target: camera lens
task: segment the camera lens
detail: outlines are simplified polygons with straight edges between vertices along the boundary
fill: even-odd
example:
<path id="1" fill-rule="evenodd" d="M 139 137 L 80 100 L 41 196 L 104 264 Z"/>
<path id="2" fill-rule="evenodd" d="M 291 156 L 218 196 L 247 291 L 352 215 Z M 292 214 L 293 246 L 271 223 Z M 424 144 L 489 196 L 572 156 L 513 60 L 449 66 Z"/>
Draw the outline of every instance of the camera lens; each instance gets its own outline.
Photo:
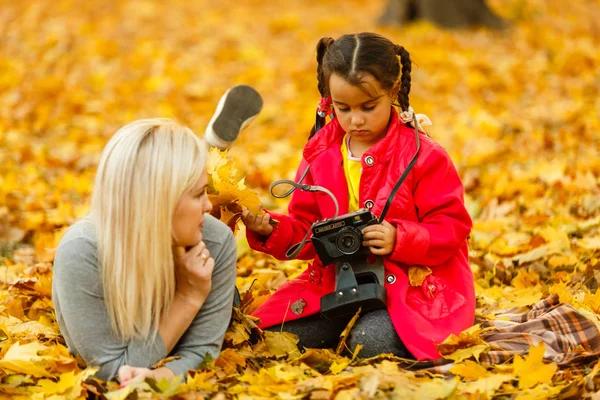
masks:
<path id="1" fill-rule="evenodd" d="M 349 255 L 356 253 L 361 246 L 362 238 L 361 232 L 354 228 L 348 227 L 341 229 L 336 238 L 336 246 L 340 252 L 344 254 Z"/>

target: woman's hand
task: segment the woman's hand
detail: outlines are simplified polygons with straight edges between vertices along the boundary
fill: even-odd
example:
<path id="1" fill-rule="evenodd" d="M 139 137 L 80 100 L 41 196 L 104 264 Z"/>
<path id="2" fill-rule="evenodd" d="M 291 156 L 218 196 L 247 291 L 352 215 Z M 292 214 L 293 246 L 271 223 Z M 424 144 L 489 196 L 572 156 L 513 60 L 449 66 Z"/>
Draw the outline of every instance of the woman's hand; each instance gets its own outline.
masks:
<path id="1" fill-rule="evenodd" d="M 173 251 L 174 255 L 175 269 L 177 284 L 176 291 L 176 295 L 190 301 L 195 304 L 202 304 L 209 294 L 211 289 L 212 279 L 212 274 L 215 262 L 211 256 L 203 241 L 186 251 L 181 247 L 175 247 Z"/>
<path id="2" fill-rule="evenodd" d="M 153 377 L 153 371 L 148 368 L 134 367 L 126 365 L 119 368 L 117 376 L 122 387 L 134 381 L 140 381 L 148 377 Z"/>
<path id="3" fill-rule="evenodd" d="M 162 367 L 152 370 L 148 368 L 135 367 L 124 365 L 119 370 L 117 376 L 122 388 L 124 386 L 130 383 L 139 381 L 143 380 L 147 377 L 151 377 L 158 381 L 165 379 L 170 380 L 174 378 L 174 373 L 170 369 L 166 367 Z"/>
<path id="4" fill-rule="evenodd" d="M 269 224 L 270 216 L 267 212 L 263 215 L 257 215 L 251 212 L 245 207 L 242 212 L 241 217 L 242 221 L 247 228 L 248 229 L 264 236 L 269 236 L 273 231 L 273 225 Z"/>
<path id="5" fill-rule="evenodd" d="M 395 227 L 386 221 L 384 221 L 380 224 L 372 225 L 368 226 L 362 230 L 363 236 L 363 245 L 370 248 L 371 253 L 382 256 L 391 254 L 395 245 L 397 232 Z"/>

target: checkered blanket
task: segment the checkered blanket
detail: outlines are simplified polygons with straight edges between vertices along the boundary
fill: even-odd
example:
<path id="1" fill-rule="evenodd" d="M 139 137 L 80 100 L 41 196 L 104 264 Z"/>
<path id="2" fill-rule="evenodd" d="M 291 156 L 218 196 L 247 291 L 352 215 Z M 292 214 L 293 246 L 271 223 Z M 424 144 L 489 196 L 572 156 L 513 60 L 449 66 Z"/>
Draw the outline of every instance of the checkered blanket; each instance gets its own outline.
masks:
<path id="1" fill-rule="evenodd" d="M 546 351 L 544 357 L 548 361 L 556 362 L 559 366 L 563 366 L 587 361 L 591 359 L 597 359 L 600 355 L 600 332 L 594 322 L 589 319 L 569 305 L 564 303 L 560 303 L 558 295 L 554 294 L 540 301 L 529 311 L 523 313 L 509 312 L 497 315 L 497 319 L 483 322 L 481 327 L 486 329 L 480 333 L 480 337 L 490 346 L 490 350 L 479 355 L 479 362 L 483 365 L 493 365 L 505 363 L 517 354 L 522 355 L 528 353 L 530 346 L 534 346 L 541 342 L 545 344 Z M 401 361 L 400 366 L 409 369 L 428 370 L 432 372 L 446 374 L 455 363 L 451 360 L 441 358 L 435 361 L 406 363 Z"/>

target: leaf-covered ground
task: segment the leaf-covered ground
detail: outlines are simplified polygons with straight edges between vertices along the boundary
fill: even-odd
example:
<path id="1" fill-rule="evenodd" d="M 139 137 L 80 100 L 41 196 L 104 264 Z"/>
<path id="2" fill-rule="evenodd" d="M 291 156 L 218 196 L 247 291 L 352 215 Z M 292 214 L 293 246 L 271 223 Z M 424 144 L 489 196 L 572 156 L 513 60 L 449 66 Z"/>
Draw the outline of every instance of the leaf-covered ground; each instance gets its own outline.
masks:
<path id="1" fill-rule="evenodd" d="M 351 399 L 360 398 L 432 399 L 437 398 L 600 398 L 600 365 L 590 358 L 560 366 L 542 362 L 543 345 L 499 365 L 479 365 L 477 356 L 490 350 L 477 327 L 447 342 L 445 355 L 456 362 L 448 375 L 398 368 L 402 361 L 389 357 L 367 360 L 341 351 L 318 350 L 298 351 L 291 336 L 256 330 L 253 320 L 237 310 L 221 357 L 178 382 L 143 382 L 123 388 L 90 378 L 94 371 L 69 355 L 57 329 L 50 294 L 54 249 L 64 229 L 87 211 L 94 173 L 103 145 L 117 128 L 134 119 L 153 116 L 173 116 L 201 134 L 221 94 L 234 83 L 249 83 L 256 87 L 265 98 L 265 109 L 228 155 L 234 160 L 214 168 L 234 192 L 256 203 L 238 182 L 244 175 L 247 188 L 258 193 L 265 207 L 285 208 L 267 195 L 266 189 L 272 180 L 292 176 L 312 121 L 318 96 L 315 78 L 314 46 L 320 37 L 374 29 L 408 48 L 414 61 L 411 105 L 432 119 L 431 135 L 448 149 L 463 178 L 474 226 L 470 241 L 471 265 L 476 277 L 479 319 L 492 320 L 503 310 L 526 311 L 537 301 L 554 293 L 599 326 L 600 206 L 600 3 L 595 0 L 493 0 L 489 5 L 512 23 L 509 30 L 498 33 L 481 30 L 444 31 L 426 23 L 395 29 L 374 26 L 385 1 L 229 1 L 34 1 L 0 4 L 0 384 L 1 398 L 72 398 L 101 395 L 120 400 L 139 390 L 139 398 L 176 395 L 186 399 L 217 398 Z M 238 285 L 245 294 L 244 313 L 257 307 L 271 291 L 303 268 L 302 262 L 280 263 L 249 250 L 239 231 Z M 235 208 L 227 207 L 221 215 L 227 222 L 235 219 Z M 239 174 L 227 176 L 235 166 Z"/>

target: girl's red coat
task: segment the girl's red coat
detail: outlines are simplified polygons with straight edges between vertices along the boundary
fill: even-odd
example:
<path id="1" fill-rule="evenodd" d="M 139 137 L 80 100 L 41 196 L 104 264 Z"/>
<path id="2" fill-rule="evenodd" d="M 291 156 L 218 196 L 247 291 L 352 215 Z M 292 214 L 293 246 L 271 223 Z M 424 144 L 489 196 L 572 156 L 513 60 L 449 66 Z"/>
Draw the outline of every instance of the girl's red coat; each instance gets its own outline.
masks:
<path id="1" fill-rule="evenodd" d="M 464 204 L 462 183 L 446 151 L 425 135 L 420 134 L 421 147 L 417 162 L 397 193 L 385 219 L 397 228 L 396 243 L 392 253 L 384 258 L 388 310 L 397 333 L 408 349 L 419 360 L 439 358 L 436 346 L 451 334 L 457 334 L 474 323 L 475 299 L 473 276 L 468 263 L 467 237 L 473 224 Z M 387 135 L 362 155 L 362 172 L 359 191 L 359 205 L 363 207 L 373 204 L 372 211 L 376 216 L 380 214 L 394 186 L 409 163 L 416 149 L 414 130 L 400 121 L 394 109 Z M 314 259 L 306 271 L 283 285 L 253 315 L 261 319 L 263 328 L 319 313 L 321 296 L 335 291 L 335 269 L 333 265 L 324 267 L 309 242 L 299 254 L 300 259 Z M 295 190 L 289 206 L 289 216 L 270 212 L 280 223 L 268 239 L 248 230 L 247 236 L 251 247 L 283 260 L 288 249 L 301 240 L 314 221 L 333 217 L 335 211 L 333 201 L 325 194 Z M 327 187 L 339 200 L 340 214 L 348 212 L 348 187 L 342 166 L 341 142 L 345 133 L 335 118 L 316 134 L 306 145 L 296 178 L 310 165 L 310 169 L 303 183 Z M 415 267 L 430 267 L 432 272 L 420 286 L 410 284 L 409 269 Z"/>

